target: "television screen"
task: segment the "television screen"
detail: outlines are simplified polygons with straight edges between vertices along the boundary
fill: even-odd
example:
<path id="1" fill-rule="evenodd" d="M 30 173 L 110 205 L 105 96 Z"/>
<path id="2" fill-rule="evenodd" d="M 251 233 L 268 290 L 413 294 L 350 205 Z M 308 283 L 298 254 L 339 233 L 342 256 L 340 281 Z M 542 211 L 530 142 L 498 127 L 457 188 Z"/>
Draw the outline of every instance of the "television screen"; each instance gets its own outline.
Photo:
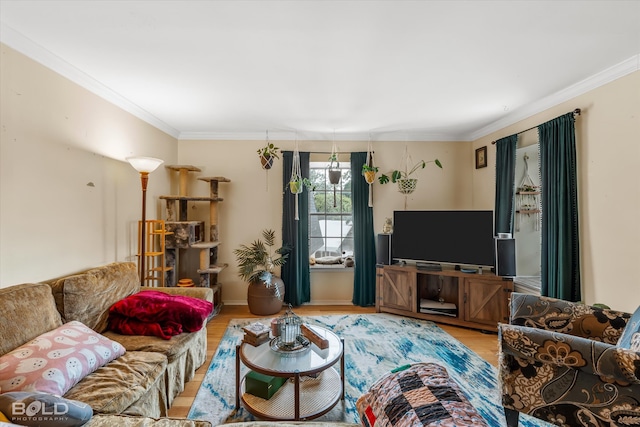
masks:
<path id="1" fill-rule="evenodd" d="M 495 266 L 493 219 L 493 211 L 461 210 L 459 211 L 394 211 L 393 233 L 391 238 L 392 258 L 396 260 L 407 260 L 475 266 Z"/>

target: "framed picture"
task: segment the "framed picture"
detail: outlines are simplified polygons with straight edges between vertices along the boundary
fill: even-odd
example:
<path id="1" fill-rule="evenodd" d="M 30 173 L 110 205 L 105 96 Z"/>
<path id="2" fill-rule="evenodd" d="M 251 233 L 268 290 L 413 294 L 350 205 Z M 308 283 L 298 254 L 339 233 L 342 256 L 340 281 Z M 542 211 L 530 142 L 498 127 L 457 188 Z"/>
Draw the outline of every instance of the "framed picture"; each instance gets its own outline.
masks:
<path id="1" fill-rule="evenodd" d="M 477 169 L 487 167 L 487 146 L 485 146 L 475 150 L 475 168 Z"/>

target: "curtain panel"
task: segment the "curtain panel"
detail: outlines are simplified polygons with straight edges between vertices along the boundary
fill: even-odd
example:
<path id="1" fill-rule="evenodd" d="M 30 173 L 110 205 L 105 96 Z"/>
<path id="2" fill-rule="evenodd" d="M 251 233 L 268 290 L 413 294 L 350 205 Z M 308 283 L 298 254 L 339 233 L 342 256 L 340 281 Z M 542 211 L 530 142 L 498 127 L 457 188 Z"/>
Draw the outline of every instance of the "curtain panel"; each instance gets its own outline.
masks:
<path id="1" fill-rule="evenodd" d="M 308 189 L 304 189 L 303 193 L 298 194 L 298 206 L 299 220 L 295 220 L 295 197 L 288 188 L 293 164 L 293 151 L 283 151 L 283 207 L 282 230 L 283 244 L 289 244 L 292 249 L 286 262 L 281 268 L 281 277 L 285 284 L 285 292 L 284 301 L 294 306 L 299 306 L 304 303 L 310 301 L 310 279 L 308 242 L 309 238 L 309 223 L 308 218 L 309 206 Z M 310 168 L 309 163 L 310 156 L 308 152 L 299 152 L 301 173 L 303 177 L 309 177 Z"/>
<path id="2" fill-rule="evenodd" d="M 581 300 L 577 187 L 577 170 L 575 128 L 575 118 L 573 113 L 569 113 L 538 126 L 540 149 L 540 163 L 542 190 L 542 274 L 541 295 L 575 302 Z"/>
<path id="3" fill-rule="evenodd" d="M 369 205 L 369 186 L 362 175 L 362 166 L 367 160 L 367 152 L 355 152 L 351 154 L 352 200 L 355 262 L 352 304 L 360 306 L 370 306 L 375 304 L 376 278 L 376 262 L 375 239 L 373 223 L 373 210 Z"/>
<path id="4" fill-rule="evenodd" d="M 495 191 L 495 222 L 494 233 L 513 233 L 514 212 L 515 171 L 517 140 L 517 134 L 496 140 L 496 176 L 495 180 L 496 184 Z"/>

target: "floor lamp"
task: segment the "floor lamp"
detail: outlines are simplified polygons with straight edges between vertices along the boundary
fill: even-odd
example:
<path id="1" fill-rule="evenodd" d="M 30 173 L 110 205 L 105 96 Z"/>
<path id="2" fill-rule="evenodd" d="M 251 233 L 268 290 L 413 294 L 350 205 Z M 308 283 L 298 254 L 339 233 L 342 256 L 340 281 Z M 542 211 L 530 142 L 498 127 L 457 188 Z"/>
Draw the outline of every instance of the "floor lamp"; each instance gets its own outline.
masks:
<path id="1" fill-rule="evenodd" d="M 125 159 L 140 173 L 142 189 L 142 226 L 140 230 L 141 234 L 141 241 L 139 266 L 140 268 L 140 280 L 141 286 L 145 286 L 145 262 L 146 258 L 145 254 L 146 228 L 146 192 L 148 180 L 148 175 L 163 163 L 163 160 L 147 157 L 129 157 Z"/>

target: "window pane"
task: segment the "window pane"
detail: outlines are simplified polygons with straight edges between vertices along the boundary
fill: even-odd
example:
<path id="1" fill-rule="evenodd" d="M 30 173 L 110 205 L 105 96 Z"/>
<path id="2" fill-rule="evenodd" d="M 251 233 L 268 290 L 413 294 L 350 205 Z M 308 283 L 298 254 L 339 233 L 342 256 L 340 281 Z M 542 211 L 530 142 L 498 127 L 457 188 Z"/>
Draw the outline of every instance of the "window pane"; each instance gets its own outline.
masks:
<path id="1" fill-rule="evenodd" d="M 328 256 L 353 255 L 353 226 L 351 190 L 351 174 L 349 162 L 342 162 L 340 182 L 334 185 L 329 182 L 328 163 L 316 162 L 311 163 L 310 178 L 316 190 L 308 193 L 310 210 L 309 219 L 309 248 L 310 256 L 320 257 Z"/>

